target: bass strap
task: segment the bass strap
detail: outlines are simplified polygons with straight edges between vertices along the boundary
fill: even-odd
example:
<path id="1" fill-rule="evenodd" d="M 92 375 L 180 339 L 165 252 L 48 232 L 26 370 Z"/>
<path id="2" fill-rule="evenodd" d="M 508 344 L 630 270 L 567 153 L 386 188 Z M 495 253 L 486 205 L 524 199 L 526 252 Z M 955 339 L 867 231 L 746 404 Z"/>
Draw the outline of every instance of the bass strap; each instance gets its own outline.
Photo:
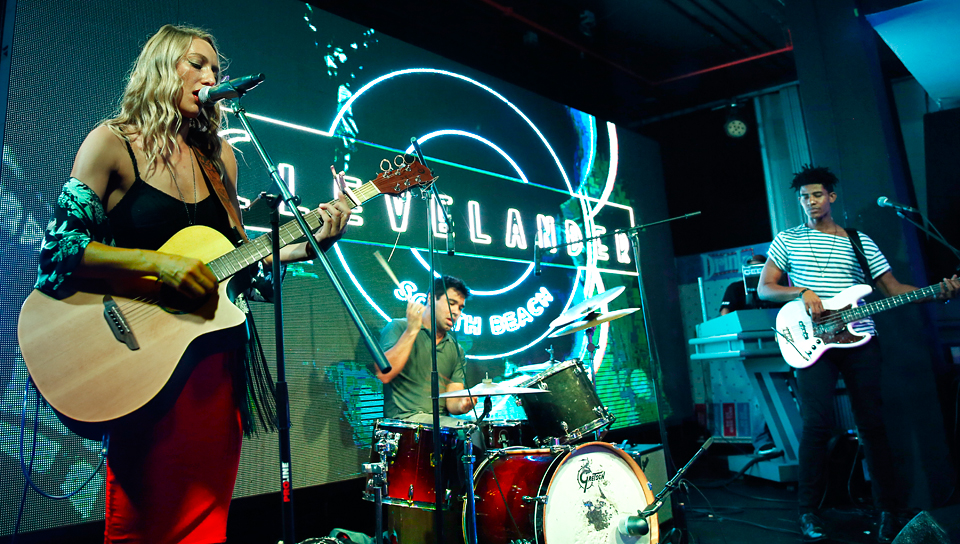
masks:
<path id="1" fill-rule="evenodd" d="M 875 282 L 870 270 L 860 238 L 858 230 L 851 228 L 846 228 L 850 241 L 854 249 L 854 252 L 858 262 L 864 274 L 864 277 L 868 282 L 870 286 L 875 288 Z"/>

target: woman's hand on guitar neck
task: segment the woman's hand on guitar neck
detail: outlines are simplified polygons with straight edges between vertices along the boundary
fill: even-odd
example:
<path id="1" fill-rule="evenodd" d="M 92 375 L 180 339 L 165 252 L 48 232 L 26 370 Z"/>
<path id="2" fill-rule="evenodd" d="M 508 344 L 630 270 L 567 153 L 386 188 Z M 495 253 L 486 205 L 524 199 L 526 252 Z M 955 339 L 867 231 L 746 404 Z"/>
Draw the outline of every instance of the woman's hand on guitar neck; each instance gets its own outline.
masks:
<path id="1" fill-rule="evenodd" d="M 317 208 L 323 221 L 322 227 L 314 232 L 314 237 L 324 252 L 343 236 L 349 220 L 353 206 L 360 201 L 345 184 L 345 172 L 341 171 L 338 173 L 332 165 L 331 170 L 333 175 L 338 198 L 328 203 L 321 203 Z M 311 253 L 308 247 L 307 254 Z"/>
<path id="2" fill-rule="evenodd" d="M 177 255 L 158 252 L 145 252 L 151 260 L 158 280 L 182 294 L 191 298 L 200 298 L 211 294 L 217 290 L 218 282 L 210 268 L 200 260 Z"/>

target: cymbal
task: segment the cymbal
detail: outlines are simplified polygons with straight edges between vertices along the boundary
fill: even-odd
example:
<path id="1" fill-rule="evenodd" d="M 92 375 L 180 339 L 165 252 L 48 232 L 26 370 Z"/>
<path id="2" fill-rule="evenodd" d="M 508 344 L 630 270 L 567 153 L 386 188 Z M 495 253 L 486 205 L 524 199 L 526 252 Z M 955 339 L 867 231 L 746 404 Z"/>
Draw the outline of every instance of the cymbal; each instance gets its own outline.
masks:
<path id="1" fill-rule="evenodd" d="M 462 397 L 473 396 L 471 397 L 492 396 L 530 394 L 550 392 L 545 389 L 508 386 L 503 384 L 486 383 L 485 379 L 484 381 L 468 389 L 464 389 L 440 394 L 439 398 Z"/>
<path id="2" fill-rule="evenodd" d="M 639 308 L 629 308 L 601 314 L 593 314 L 589 320 L 575 322 L 551 333 L 548 337 L 556 337 L 566 335 L 596 326 L 605 322 L 611 321 L 623 317 L 639 310 Z"/>
<path id="3" fill-rule="evenodd" d="M 550 324 L 550 328 L 562 327 L 587 316 L 592 313 L 596 313 L 599 308 L 613 300 L 625 290 L 625 286 L 621 285 L 593 296 L 573 306 L 556 318 Z"/>

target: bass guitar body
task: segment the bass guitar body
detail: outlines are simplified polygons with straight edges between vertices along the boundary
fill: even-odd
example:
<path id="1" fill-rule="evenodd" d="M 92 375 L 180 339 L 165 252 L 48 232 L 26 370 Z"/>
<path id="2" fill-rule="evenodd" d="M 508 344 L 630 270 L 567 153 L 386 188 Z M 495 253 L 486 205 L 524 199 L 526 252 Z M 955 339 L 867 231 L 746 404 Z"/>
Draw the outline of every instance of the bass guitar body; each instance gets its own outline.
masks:
<path id="1" fill-rule="evenodd" d="M 242 347 L 248 333 L 244 313 L 231 302 L 235 297 L 229 281 L 222 281 L 215 295 L 198 301 L 178 297 L 151 277 L 137 280 L 86 285 L 72 296 L 58 300 L 36 290 L 28 296 L 22 308 L 18 325 L 18 334 L 21 352 L 32 379 L 40 393 L 70 429 L 87 438 L 98 439 L 113 424 L 138 412 L 151 402 L 155 404 L 163 398 L 162 392 L 170 391 L 174 399 L 196 363 L 207 355 Z M 179 232 L 157 251 L 195 258 L 208 262 L 233 250 L 233 245 L 216 230 L 193 225 Z"/>
<path id="2" fill-rule="evenodd" d="M 840 316 L 842 312 L 857 307 L 860 300 L 872 292 L 872 288 L 867 285 L 856 285 L 845 289 L 835 296 L 822 301 L 825 310 L 816 322 L 808 315 L 803 301 L 799 299 L 788 303 L 781 308 L 776 319 L 776 338 L 782 354 L 788 365 L 795 368 L 805 368 L 814 364 L 824 352 L 832 348 L 849 348 L 863 345 L 871 339 L 873 335 L 854 332 L 852 322 L 846 322 Z"/>

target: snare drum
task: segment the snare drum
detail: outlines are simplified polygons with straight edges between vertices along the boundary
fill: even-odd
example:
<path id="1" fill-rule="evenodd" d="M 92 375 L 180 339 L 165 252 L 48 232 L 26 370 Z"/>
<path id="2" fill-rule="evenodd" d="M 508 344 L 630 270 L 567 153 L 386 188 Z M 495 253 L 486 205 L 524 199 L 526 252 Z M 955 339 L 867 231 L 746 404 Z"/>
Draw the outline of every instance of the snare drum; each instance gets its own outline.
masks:
<path id="1" fill-rule="evenodd" d="M 518 446 L 531 447 L 535 446 L 533 429 L 527 421 L 521 420 L 492 420 L 482 422 L 480 426 L 487 450 L 500 449 Z"/>
<path id="2" fill-rule="evenodd" d="M 386 490 L 382 503 L 435 511 L 435 486 L 432 426 L 391 419 L 382 419 L 377 421 L 374 431 L 372 461 L 376 463 L 381 460 L 381 450 L 386 461 Z M 442 507 L 448 506 L 449 495 L 459 493 L 461 488 L 458 484 L 455 447 L 456 443 L 456 429 L 441 427 L 441 460 L 445 481 Z M 363 498 L 373 500 L 372 493 L 367 492 Z"/>
<path id="3" fill-rule="evenodd" d="M 544 449 L 510 449 L 497 451 L 482 462 L 475 472 L 475 497 L 478 543 L 483 544 L 509 544 L 513 542 L 544 544 L 590 543 L 594 544 L 655 544 L 660 536 L 656 514 L 648 519 L 650 530 L 647 535 L 636 537 L 619 534 L 618 523 L 623 517 L 635 515 L 654 501 L 648 481 L 636 462 L 625 452 L 607 443 L 590 442 L 571 450 L 570 446 Z M 468 515 L 465 502 L 463 521 L 464 535 L 469 534 Z"/>
<path id="4" fill-rule="evenodd" d="M 543 444 L 549 443 L 551 439 L 558 439 L 562 445 L 576 442 L 589 433 L 613 423 L 614 418 L 601 403 L 591 381 L 579 360 L 571 360 L 559 363 L 542 372 L 523 384 L 522 387 L 547 389 L 549 393 L 523 395 L 522 403 L 528 418 L 536 434 L 538 443 Z"/>

